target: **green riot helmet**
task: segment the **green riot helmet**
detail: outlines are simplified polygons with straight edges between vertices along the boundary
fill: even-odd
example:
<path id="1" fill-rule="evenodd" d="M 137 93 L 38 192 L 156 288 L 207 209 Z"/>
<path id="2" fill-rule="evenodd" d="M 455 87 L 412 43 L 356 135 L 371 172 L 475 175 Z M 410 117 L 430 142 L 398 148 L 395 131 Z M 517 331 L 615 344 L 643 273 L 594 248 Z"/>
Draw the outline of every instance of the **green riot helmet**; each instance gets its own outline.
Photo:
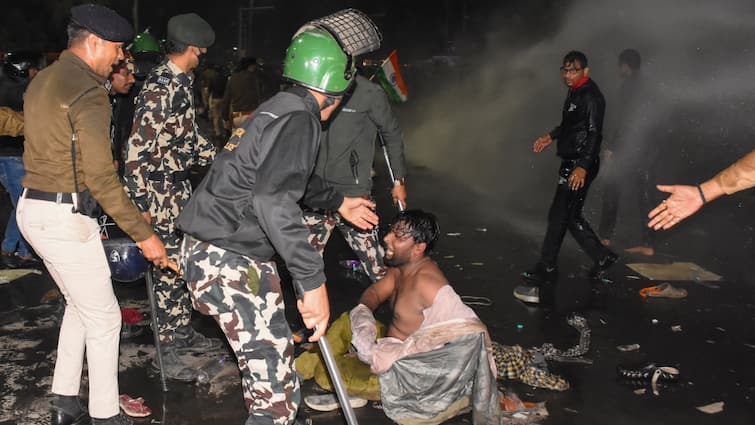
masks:
<path id="1" fill-rule="evenodd" d="M 150 52 L 159 53 L 161 52 L 160 46 L 156 38 L 151 34 L 147 31 L 143 31 L 145 32 L 140 33 L 134 38 L 131 49 L 132 53 Z"/>
<path id="2" fill-rule="evenodd" d="M 161 51 L 160 44 L 154 36 L 148 30 L 138 34 L 128 48 L 133 56 L 135 66 L 135 70 L 134 74 L 137 79 L 141 80 L 145 78 L 151 69 L 158 65 L 162 60 L 163 56 Z"/>
<path id="3" fill-rule="evenodd" d="M 334 37 L 326 30 L 314 27 L 310 27 L 295 36 L 287 49 L 284 64 L 283 77 L 294 84 L 300 85 L 332 97 L 340 97 L 347 91 L 354 79 L 354 64 L 351 56 L 346 54 Z"/>

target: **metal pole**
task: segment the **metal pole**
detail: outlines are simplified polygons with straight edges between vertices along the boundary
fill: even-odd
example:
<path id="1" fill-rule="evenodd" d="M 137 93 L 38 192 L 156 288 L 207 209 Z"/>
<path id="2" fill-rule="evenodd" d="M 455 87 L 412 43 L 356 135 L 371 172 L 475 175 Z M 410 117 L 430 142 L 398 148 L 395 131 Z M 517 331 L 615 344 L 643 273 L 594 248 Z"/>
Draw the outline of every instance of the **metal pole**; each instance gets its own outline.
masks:
<path id="1" fill-rule="evenodd" d="M 248 36 L 248 42 L 247 57 L 252 55 L 253 37 L 253 22 L 254 4 L 254 0 L 249 0 L 249 22 L 247 38 Z"/>
<path id="2" fill-rule="evenodd" d="M 336 393 L 342 408 L 348 425 L 358 425 L 354 410 L 350 404 L 349 397 L 344 384 L 339 370 L 337 366 L 328 341 L 326 336 L 322 335 L 319 340 L 320 349 L 322 354 L 330 376 L 336 391 Z"/>
<path id="3" fill-rule="evenodd" d="M 381 133 L 379 131 L 378 134 L 380 143 L 384 156 L 392 185 L 395 184 L 395 176 L 393 171 L 386 145 L 383 138 Z M 399 211 L 404 211 L 404 207 L 401 201 L 399 199 L 398 204 Z"/>
<path id="4" fill-rule="evenodd" d="M 135 33 L 139 33 L 139 25 L 138 6 L 139 0 L 134 0 L 133 3 L 132 13 L 133 23 Z"/>
<path id="5" fill-rule="evenodd" d="M 164 367 L 161 344 L 158 329 L 158 316 L 154 290 L 153 271 L 153 267 L 150 263 L 145 276 L 145 279 L 147 288 L 148 298 L 150 304 L 152 319 L 152 328 L 153 332 L 156 356 L 160 374 L 161 386 L 163 392 L 168 392 L 168 390 Z"/>
<path id="6" fill-rule="evenodd" d="M 239 53 L 244 47 L 243 44 L 243 8 L 239 8 L 238 11 L 238 42 L 237 47 Z"/>

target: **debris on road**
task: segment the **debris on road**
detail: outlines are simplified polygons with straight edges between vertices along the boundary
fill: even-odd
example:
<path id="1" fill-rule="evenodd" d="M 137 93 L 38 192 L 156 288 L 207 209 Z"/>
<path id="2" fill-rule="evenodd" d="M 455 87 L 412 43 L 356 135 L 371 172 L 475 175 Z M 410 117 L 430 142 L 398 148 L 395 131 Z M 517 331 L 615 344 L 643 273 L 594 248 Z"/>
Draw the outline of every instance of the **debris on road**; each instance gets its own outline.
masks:
<path id="1" fill-rule="evenodd" d="M 636 351 L 640 349 L 640 344 L 636 344 L 620 345 L 616 347 L 619 351 L 628 352 L 632 351 Z"/>
<path id="2" fill-rule="evenodd" d="M 702 412 L 709 414 L 714 414 L 722 412 L 724 409 L 725 402 L 721 401 L 716 402 L 701 406 L 697 406 L 696 409 Z"/>

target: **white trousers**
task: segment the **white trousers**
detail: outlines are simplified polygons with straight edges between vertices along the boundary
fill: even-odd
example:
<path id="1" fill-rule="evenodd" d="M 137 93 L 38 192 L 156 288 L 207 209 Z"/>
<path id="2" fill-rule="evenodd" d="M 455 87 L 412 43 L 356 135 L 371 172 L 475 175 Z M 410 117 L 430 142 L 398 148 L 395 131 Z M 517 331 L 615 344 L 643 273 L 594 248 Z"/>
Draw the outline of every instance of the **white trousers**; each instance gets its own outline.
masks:
<path id="1" fill-rule="evenodd" d="M 118 389 L 118 363 L 121 314 L 112 286 L 110 271 L 99 234 L 99 228 L 96 220 L 77 213 L 73 213 L 71 204 L 29 199 L 22 195 L 19 200 L 16 212 L 20 231 L 42 259 L 66 301 L 66 308 L 60 329 L 56 362 L 51 390 L 55 395 L 78 396 L 85 352 L 88 366 L 89 386 L 89 414 L 95 418 L 106 418 L 119 414 Z"/>

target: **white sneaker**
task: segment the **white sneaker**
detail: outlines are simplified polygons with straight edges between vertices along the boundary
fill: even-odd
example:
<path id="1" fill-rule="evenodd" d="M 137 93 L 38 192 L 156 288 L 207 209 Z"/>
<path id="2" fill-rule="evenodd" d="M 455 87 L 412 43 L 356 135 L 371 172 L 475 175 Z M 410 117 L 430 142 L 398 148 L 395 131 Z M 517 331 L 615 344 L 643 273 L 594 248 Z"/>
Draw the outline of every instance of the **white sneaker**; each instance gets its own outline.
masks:
<path id="1" fill-rule="evenodd" d="M 532 303 L 536 304 L 540 302 L 539 293 L 539 288 L 535 286 L 530 286 L 520 285 L 515 288 L 513 292 L 514 297 L 524 302 L 528 303 Z"/>
<path id="2" fill-rule="evenodd" d="M 321 411 L 331 411 L 341 408 L 340 404 L 336 395 L 331 393 L 332 394 L 310 395 L 305 397 L 304 401 L 306 405 L 314 410 Z M 357 408 L 364 407 L 367 403 L 366 399 L 355 397 L 349 397 L 349 401 L 352 408 Z"/>

